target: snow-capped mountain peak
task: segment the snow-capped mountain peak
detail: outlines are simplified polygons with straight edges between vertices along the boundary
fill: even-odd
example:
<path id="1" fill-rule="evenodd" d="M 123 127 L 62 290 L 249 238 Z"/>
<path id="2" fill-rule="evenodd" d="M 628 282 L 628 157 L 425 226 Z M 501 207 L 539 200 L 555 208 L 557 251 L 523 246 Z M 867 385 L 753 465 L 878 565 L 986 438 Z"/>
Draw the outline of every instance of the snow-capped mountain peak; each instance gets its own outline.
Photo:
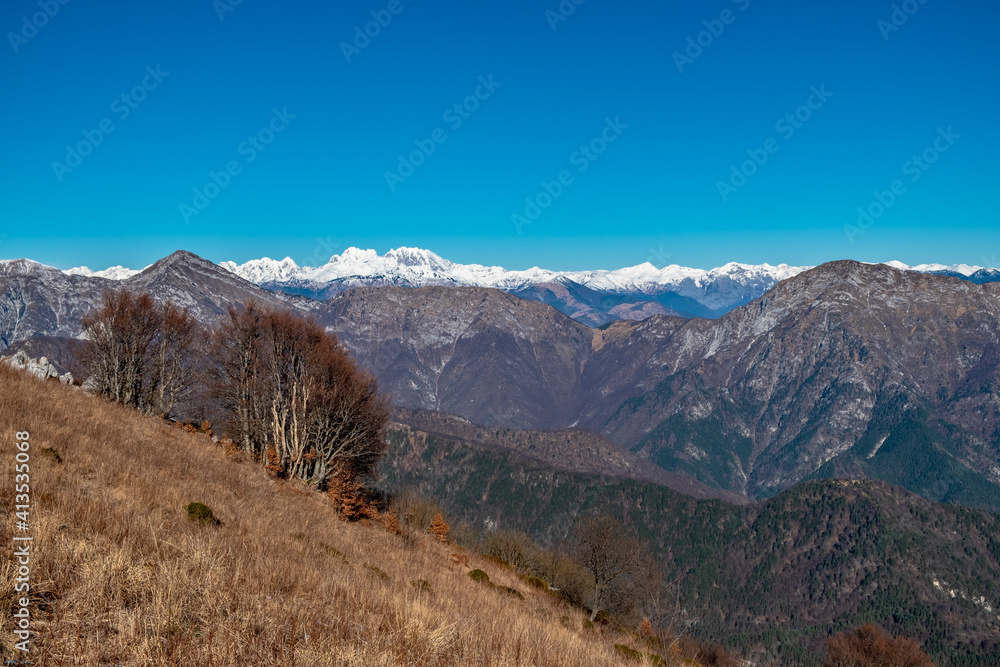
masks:
<path id="1" fill-rule="evenodd" d="M 301 273 L 300 267 L 289 257 L 279 261 L 265 257 L 257 260 L 252 260 L 240 265 L 231 261 L 221 262 L 219 266 L 255 284 L 261 284 L 271 282 L 282 282 L 292 279 Z"/>
<path id="2" fill-rule="evenodd" d="M 673 264 L 658 268 L 649 262 L 613 270 L 555 271 L 534 267 L 524 270 L 508 270 L 502 267 L 454 263 L 429 250 L 413 247 L 394 248 L 380 256 L 376 250 L 349 247 L 320 267 L 300 266 L 289 257 L 279 261 L 266 257 L 239 264 L 228 260 L 218 265 L 250 282 L 260 285 L 318 288 L 331 285 L 393 284 L 417 287 L 433 285 L 460 285 L 488 287 L 511 291 L 523 290 L 535 285 L 555 283 L 573 283 L 601 292 L 654 294 L 670 291 L 683 295 L 703 294 L 708 288 L 725 289 L 729 286 L 749 287 L 754 294 L 812 267 L 762 264 L 756 265 L 733 262 L 711 269 L 698 269 Z M 982 269 L 978 266 L 930 264 L 912 266 L 893 260 L 884 264 L 902 270 L 959 274 L 968 277 Z M 68 274 L 123 280 L 140 272 L 118 266 L 96 272 L 84 266 L 64 271 Z"/>
<path id="3" fill-rule="evenodd" d="M 124 280 L 133 276 L 141 272 L 141 270 L 134 270 L 118 265 L 98 271 L 93 271 L 86 266 L 77 267 L 64 271 L 68 275 L 79 275 L 87 277 L 95 277 L 104 278 L 112 280 Z"/>
<path id="4" fill-rule="evenodd" d="M 906 270 L 927 273 L 947 273 L 960 274 L 967 277 L 971 276 L 979 271 L 984 270 L 984 267 L 978 266 L 972 266 L 965 264 L 946 265 L 935 263 L 922 264 L 911 266 L 897 260 L 893 260 L 884 263 L 887 265 L 900 270 Z"/>

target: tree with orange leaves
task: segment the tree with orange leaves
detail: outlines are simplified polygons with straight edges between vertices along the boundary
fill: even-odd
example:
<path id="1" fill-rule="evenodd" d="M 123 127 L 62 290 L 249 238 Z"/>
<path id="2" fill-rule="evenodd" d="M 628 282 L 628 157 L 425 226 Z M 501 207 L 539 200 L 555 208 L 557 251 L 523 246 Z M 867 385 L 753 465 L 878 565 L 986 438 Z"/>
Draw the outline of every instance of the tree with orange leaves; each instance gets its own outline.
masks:
<path id="1" fill-rule="evenodd" d="M 901 636 L 895 637 L 874 624 L 866 624 L 852 631 L 838 634 L 827 640 L 824 667 L 935 667 L 935 663 L 922 651 L 916 641 Z"/>
<path id="2" fill-rule="evenodd" d="M 438 537 L 443 543 L 448 541 L 449 526 L 445 522 L 441 513 L 438 513 L 432 521 L 429 528 L 429 532 Z"/>

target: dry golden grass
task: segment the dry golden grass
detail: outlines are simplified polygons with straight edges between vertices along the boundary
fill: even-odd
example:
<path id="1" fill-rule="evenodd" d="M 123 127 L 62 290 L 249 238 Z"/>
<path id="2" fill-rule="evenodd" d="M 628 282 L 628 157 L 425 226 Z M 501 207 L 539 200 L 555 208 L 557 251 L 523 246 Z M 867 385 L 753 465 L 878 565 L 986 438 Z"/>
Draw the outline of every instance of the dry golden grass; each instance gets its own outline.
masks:
<path id="1" fill-rule="evenodd" d="M 600 630 L 581 631 L 582 613 L 559 604 L 496 565 L 421 534 L 405 540 L 378 527 L 340 522 L 326 497 L 293 483 L 274 482 L 259 466 L 239 462 L 203 434 L 193 434 L 59 384 L 39 381 L 0 365 L 0 439 L 3 443 L 2 508 L 13 508 L 13 447 L 16 431 L 30 430 L 32 487 L 31 533 L 35 539 L 31 566 L 34 639 L 30 659 L 37 665 L 367 665 L 636 665 L 617 654 L 612 644 L 626 640 Z M 0 599 L 3 658 L 12 658 L 12 541 L 15 525 L 11 509 L 0 523 Z M 515 587 L 526 596 L 522 601 L 471 581 L 466 572 L 478 566 L 499 585 Z M 221 522 L 221 527 L 202 526 L 188 519 L 184 508 L 193 501 L 207 504 Z M 41 455 L 44 447 L 55 448 L 63 462 Z"/>

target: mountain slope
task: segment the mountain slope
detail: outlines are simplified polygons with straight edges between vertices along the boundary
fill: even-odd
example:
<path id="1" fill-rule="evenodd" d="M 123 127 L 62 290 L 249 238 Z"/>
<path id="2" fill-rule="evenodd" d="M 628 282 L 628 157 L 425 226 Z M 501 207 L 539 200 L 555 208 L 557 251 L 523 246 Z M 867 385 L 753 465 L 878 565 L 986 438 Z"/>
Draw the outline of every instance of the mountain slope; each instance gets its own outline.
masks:
<path id="1" fill-rule="evenodd" d="M 103 291 L 117 284 L 108 279 L 71 276 L 50 267 L 26 260 L 0 262 L 0 347 L 0 352 L 16 342 L 25 340 L 38 334 L 68 337 L 77 337 L 80 332 L 79 321 L 101 297 Z"/>
<path id="2" fill-rule="evenodd" d="M 666 579 L 679 581 L 681 601 L 688 614 L 700 619 L 694 630 L 697 636 L 713 637 L 753 658 L 758 665 L 818 665 L 824 639 L 832 632 L 873 621 L 893 631 L 918 639 L 940 665 L 995 666 L 1000 658 L 1000 515 L 934 503 L 880 482 L 823 481 L 803 484 L 764 502 L 741 507 L 714 500 L 696 500 L 655 484 L 559 470 L 510 450 L 485 447 L 473 441 L 396 428 L 389 433 L 391 447 L 383 467 L 389 489 L 404 489 L 437 498 L 452 514 L 472 523 L 478 533 L 490 526 L 526 531 L 544 544 L 559 547 L 578 515 L 594 508 L 609 512 L 636 530 L 656 557 Z"/>
<path id="3" fill-rule="evenodd" d="M 814 269 L 782 283 L 758 301 L 729 313 L 717 322 L 693 321 L 681 325 L 652 322 L 634 329 L 626 341 L 633 347 L 639 339 L 652 349 L 639 381 L 647 390 L 618 402 L 616 407 L 594 409 L 581 425 L 600 425 L 601 431 L 668 469 L 694 472 L 704 481 L 755 495 L 774 493 L 816 472 L 823 466 L 856 474 L 889 469 L 878 462 L 889 455 L 909 459 L 908 476 L 932 476 L 945 461 L 954 471 L 942 471 L 939 497 L 971 501 L 984 492 L 979 504 L 1000 508 L 997 429 L 998 345 L 1000 338 L 1000 284 L 985 285 L 852 262 L 836 262 Z M 894 480 L 922 493 L 930 493 L 919 479 L 902 479 Z"/>
<path id="4" fill-rule="evenodd" d="M 244 304 L 252 300 L 280 307 L 291 307 L 304 312 L 313 307 L 312 301 L 268 291 L 248 282 L 191 253 L 178 251 L 128 278 L 115 280 L 94 276 L 70 274 L 26 260 L 0 262 L 0 351 L 38 336 L 53 340 L 43 349 L 56 350 L 67 347 L 65 341 L 60 343 L 58 339 L 75 339 L 81 335 L 80 318 L 100 303 L 105 290 L 123 288 L 149 292 L 157 299 L 172 299 L 175 303 L 189 308 L 200 321 L 210 323 L 219 318 L 230 304 Z M 61 359 L 62 365 L 69 365 L 69 359 Z"/>
<path id="5" fill-rule="evenodd" d="M 13 611 L 20 597 L 29 597 L 31 664 L 279 666 L 295 665 L 424 665 L 429 666 L 534 664 L 558 667 L 630 665 L 612 646 L 627 639 L 615 633 L 581 633 L 582 613 L 527 585 L 502 568 L 451 545 L 442 545 L 417 527 L 404 539 L 378 527 L 340 522 L 328 498 L 304 486 L 274 481 L 260 466 L 229 457 L 204 434 L 193 434 L 54 382 L 42 382 L 0 364 L 0 429 L 4 433 L 30 432 L 30 592 L 13 590 L 18 564 L 10 547 L 0 557 L 0 660 L 20 663 L 25 654 L 13 651 Z M 517 599 L 471 581 L 467 573 L 472 568 L 483 568 L 498 585 L 515 587 L 526 599 Z M 209 505 L 222 525 L 206 526 L 190 521 L 184 508 L 193 501 Z M 6 473 L 0 482 L 3 507 L 15 506 L 15 475 Z M 16 523 L 3 521 L 0 537 L 11 546 Z"/>
<path id="6" fill-rule="evenodd" d="M 381 385 L 399 406 L 455 413 L 481 424 L 518 428 L 550 429 L 570 426 L 566 406 L 573 404 L 579 371 L 590 351 L 591 330 L 543 304 L 525 301 L 497 290 L 469 287 L 383 288 L 363 287 L 339 294 L 317 308 L 318 321 L 332 329 L 360 363 L 376 371 Z"/>
<path id="7" fill-rule="evenodd" d="M 719 498 L 735 504 L 743 504 L 748 501 L 745 497 L 701 484 L 687 475 L 668 472 L 646 460 L 632 454 L 594 432 L 581 429 L 567 429 L 556 431 L 518 431 L 477 426 L 465 419 L 445 413 L 396 409 L 392 429 L 405 431 L 408 438 L 438 437 L 457 440 L 483 448 L 509 452 L 553 468 L 570 472 L 596 474 L 613 478 L 625 478 L 654 483 L 696 498 Z"/>

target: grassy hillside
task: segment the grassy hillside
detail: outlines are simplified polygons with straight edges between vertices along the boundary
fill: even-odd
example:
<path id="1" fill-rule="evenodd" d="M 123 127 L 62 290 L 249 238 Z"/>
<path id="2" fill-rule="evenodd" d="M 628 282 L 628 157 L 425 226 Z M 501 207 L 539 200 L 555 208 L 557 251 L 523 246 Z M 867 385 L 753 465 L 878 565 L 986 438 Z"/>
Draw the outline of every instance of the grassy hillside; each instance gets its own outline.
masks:
<path id="1" fill-rule="evenodd" d="M 31 559 L 32 660 L 34 664 L 127 665 L 544 665 L 561 666 L 630 664 L 613 647 L 626 639 L 605 630 L 581 631 L 582 613 L 521 582 L 511 572 L 419 533 L 401 538 L 378 527 L 340 522 L 326 498 L 298 484 L 275 482 L 257 465 L 241 462 L 204 434 L 192 433 L 95 398 L 77 389 L 29 378 L 0 365 L 0 439 L 3 443 L 0 542 L 11 546 L 14 533 L 14 433 L 30 430 L 33 553 Z M 0 659 L 12 659 L 15 565 L 8 545 L 0 556 Z M 473 582 L 467 572 L 482 567 L 498 585 L 518 588 L 524 601 Z M 221 525 L 205 525 L 189 520 L 185 508 L 194 501 L 210 506 Z"/>
<path id="2" fill-rule="evenodd" d="M 766 665 L 818 665 L 824 639 L 831 634 L 869 621 L 918 640 L 940 665 L 1000 665 L 1000 517 L 983 511 L 935 503 L 882 482 L 815 481 L 804 483 L 769 500 L 742 507 L 715 500 L 696 500 L 655 484 L 557 470 L 515 453 L 399 427 L 390 432 L 391 449 L 384 466 L 387 485 L 432 496 L 481 532 L 484 522 L 524 531 L 546 544 L 558 546 L 579 514 L 595 507 L 613 512 L 640 532 L 668 578 L 680 577 L 685 606 L 700 619 L 697 634 L 754 657 Z"/>

